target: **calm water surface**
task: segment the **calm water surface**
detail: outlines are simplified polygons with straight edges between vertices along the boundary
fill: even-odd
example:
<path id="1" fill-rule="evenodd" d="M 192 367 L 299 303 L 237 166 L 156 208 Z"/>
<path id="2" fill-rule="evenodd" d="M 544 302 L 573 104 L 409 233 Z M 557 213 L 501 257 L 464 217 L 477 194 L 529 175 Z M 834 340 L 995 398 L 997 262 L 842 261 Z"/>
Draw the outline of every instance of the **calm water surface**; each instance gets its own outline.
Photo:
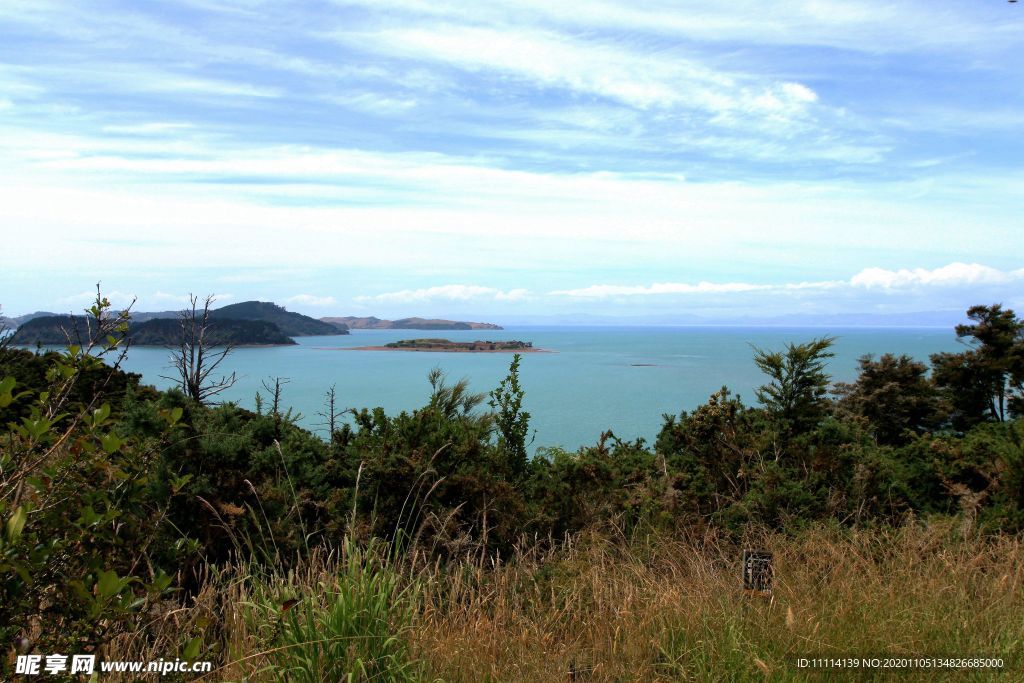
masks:
<path id="1" fill-rule="evenodd" d="M 752 360 L 752 346 L 779 350 L 788 342 L 802 342 L 827 334 L 838 337 L 829 369 L 836 381 L 848 381 L 856 377 L 857 359 L 864 354 L 904 353 L 926 361 L 930 353 L 961 348 L 951 330 L 919 328 L 851 328 L 839 329 L 704 327 L 618 328 L 512 327 L 502 331 L 473 331 L 357 330 L 346 336 L 297 338 L 298 346 L 237 349 L 221 367 L 238 374 L 238 382 L 224 397 L 251 409 L 262 381 L 275 377 L 287 378 L 284 402 L 302 414 L 301 423 L 316 430 L 323 421 L 324 393 L 334 384 L 340 407 L 383 407 L 389 414 L 422 406 L 429 396 L 427 373 L 437 365 L 453 380 L 466 377 L 475 391 L 488 392 L 506 375 L 512 354 L 355 351 L 345 349 L 425 336 L 437 336 L 455 340 L 520 339 L 552 352 L 523 354 L 521 382 L 526 392 L 524 408 L 532 413 L 531 427 L 537 430 L 534 446 L 561 446 L 572 449 L 595 442 L 602 430 L 612 429 L 618 437 L 654 439 L 665 414 L 694 409 L 725 384 L 752 404 L 754 388 L 764 381 Z M 171 374 L 167 350 L 141 347 L 130 350 L 125 369 L 143 374 L 144 381 L 164 388 L 172 384 L 160 376 Z"/>

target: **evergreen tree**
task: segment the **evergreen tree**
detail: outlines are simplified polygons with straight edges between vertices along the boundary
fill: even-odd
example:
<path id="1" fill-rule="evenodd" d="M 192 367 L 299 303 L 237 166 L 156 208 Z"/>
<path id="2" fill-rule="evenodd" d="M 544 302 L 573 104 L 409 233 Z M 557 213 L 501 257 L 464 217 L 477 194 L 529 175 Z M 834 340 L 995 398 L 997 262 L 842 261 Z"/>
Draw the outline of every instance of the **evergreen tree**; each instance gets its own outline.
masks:
<path id="1" fill-rule="evenodd" d="M 944 405 L 937 389 L 927 376 L 928 366 L 906 355 L 883 354 L 877 361 L 870 354 L 859 358 L 860 369 L 858 378 L 853 384 L 838 384 L 839 413 L 856 415 L 866 419 L 877 442 L 888 445 L 899 445 L 907 442 L 908 434 L 921 434 L 939 425 L 943 418 Z"/>
<path id="2" fill-rule="evenodd" d="M 957 336 L 969 346 L 970 350 L 957 354 L 945 353 L 932 355 L 934 378 L 937 384 L 945 390 L 956 410 L 954 420 L 961 428 L 988 419 L 1004 422 L 1008 416 L 1020 414 L 1024 408 L 1024 321 L 1019 320 L 1011 309 L 1003 309 L 1000 304 L 972 306 L 966 313 L 973 324 L 961 324 L 956 327 Z"/>
<path id="3" fill-rule="evenodd" d="M 521 360 L 521 354 L 515 354 L 509 368 L 509 372 L 496 389 L 490 392 L 488 404 L 496 412 L 495 422 L 499 435 L 499 445 L 506 454 L 511 472 L 517 477 L 525 471 L 528 459 L 527 442 L 530 414 L 522 409 L 522 403 L 525 393 L 519 384 L 519 367 Z"/>
<path id="4" fill-rule="evenodd" d="M 768 352 L 755 347 L 754 362 L 772 381 L 758 388 L 755 393 L 758 399 L 770 415 L 777 420 L 784 434 L 798 434 L 814 426 L 828 411 L 827 391 L 830 378 L 825 369 L 827 359 L 835 355 L 829 350 L 835 338 L 823 337 L 804 344 L 787 344 L 785 351 Z"/>

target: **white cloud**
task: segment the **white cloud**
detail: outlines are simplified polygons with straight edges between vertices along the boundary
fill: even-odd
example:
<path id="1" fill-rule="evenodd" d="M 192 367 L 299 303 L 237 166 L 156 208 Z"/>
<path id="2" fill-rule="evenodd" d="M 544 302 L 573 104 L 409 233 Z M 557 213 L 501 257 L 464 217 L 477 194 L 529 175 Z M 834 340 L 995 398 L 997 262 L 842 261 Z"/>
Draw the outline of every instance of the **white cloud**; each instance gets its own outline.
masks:
<path id="1" fill-rule="evenodd" d="M 182 307 L 190 305 L 191 301 L 190 294 L 177 294 L 161 291 L 157 291 L 151 294 L 140 296 L 136 304 L 133 308 L 134 311 L 147 312 L 169 306 Z M 230 293 L 212 294 L 213 309 L 236 299 L 235 295 Z M 199 298 L 200 305 L 206 297 L 202 294 L 195 293 Z"/>
<path id="2" fill-rule="evenodd" d="M 1019 218 L 1004 200 L 1020 190 L 1020 174 L 967 179 L 952 177 L 865 187 L 839 181 L 789 182 L 690 181 L 672 173 L 571 173 L 542 170 L 510 170 L 481 159 L 433 154 L 310 149 L 295 146 L 243 148 L 213 143 L 204 155 L 201 142 L 175 139 L 161 159 L 159 139 L 132 138 L 121 155 L 102 139 L 67 135 L 18 135 L 18 128 L 0 127 L 0 193 L 10 253 L 21 257 L 0 262 L 11 271 L 34 263 L 55 271 L 108 260 L 112 242 L 122 258 L 159 267 L 217 266 L 229 276 L 275 269 L 362 265 L 417 266 L 425 253 L 441 268 L 478 269 L 469 277 L 479 282 L 488 269 L 516 264 L 523 272 L 567 266 L 595 273 L 589 283 L 604 284 L 601 268 L 633 263 L 637 272 L 671 263 L 744 263 L 762 271 L 767 249 L 785 249 L 773 262 L 811 274 L 807 259 L 824 259 L 830 273 L 841 267 L 853 273 L 871 256 L 894 261 L 928 241 L 934 254 L 953 260 L 966 252 L 980 262 L 992 262 L 1020 245 Z M 229 180 L 218 184 L 194 183 L 196 176 Z M 986 237 L 968 244 L 961 237 L 974 231 Z M 530 280 L 524 285 L 534 290 L 545 286 Z M 285 225 L 290 239 L 280 239 Z"/>
<path id="3" fill-rule="evenodd" d="M 315 307 L 326 307 L 336 305 L 336 299 L 332 296 L 320 296 L 309 294 L 298 294 L 284 300 L 286 304 Z"/>
<path id="4" fill-rule="evenodd" d="M 791 100 L 805 102 L 813 102 L 818 100 L 818 96 L 814 91 L 800 83 L 790 82 L 785 82 L 780 87 L 782 92 Z"/>
<path id="5" fill-rule="evenodd" d="M 1024 268 L 1010 271 L 1004 271 L 976 263 L 967 264 L 958 262 L 930 270 L 923 268 L 890 270 L 879 268 L 868 268 L 861 271 L 851 278 L 850 285 L 870 289 L 900 289 L 923 286 L 936 287 L 952 287 L 985 284 L 1003 284 L 1024 279 Z"/>
<path id="6" fill-rule="evenodd" d="M 95 303 L 97 293 L 95 289 L 92 289 L 69 295 L 57 299 L 58 304 L 65 306 L 73 306 L 77 309 L 73 313 L 79 313 L 81 309 L 88 307 Z M 117 290 L 112 291 L 102 291 L 102 296 L 108 299 L 114 308 L 124 308 L 129 306 L 136 302 L 138 297 L 134 294 Z"/>
<path id="7" fill-rule="evenodd" d="M 717 294 L 756 292 L 793 292 L 847 288 L 904 290 L 921 287 L 947 288 L 1002 284 L 1024 280 L 1024 268 L 1006 271 L 974 263 L 966 264 L 957 262 L 930 270 L 921 268 L 893 270 L 874 267 L 862 270 L 848 280 L 830 280 L 776 284 L 758 284 L 739 282 L 716 283 L 704 281 L 695 284 L 671 282 L 655 283 L 651 285 L 593 285 L 585 288 L 550 291 L 548 296 L 596 299 L 639 296 Z"/>
<path id="8" fill-rule="evenodd" d="M 823 46 L 873 53 L 900 53 L 923 49 L 985 51 L 995 45 L 1014 45 L 1023 21 L 1013 14 L 999 13 L 995 4 L 991 13 L 979 12 L 979 8 L 955 2 L 933 10 L 923 22 L 921 5 L 913 2 L 894 3 L 883 0 L 850 0 L 840 3 L 817 0 L 793 0 L 768 6 L 757 0 L 732 0 L 726 4 L 699 0 L 651 0 L 641 3 L 619 0 L 589 0 L 583 12 L 575 3 L 544 0 L 519 0 L 515 3 L 489 3 L 454 0 L 333 0 L 340 5 L 362 5 L 376 9 L 398 10 L 391 14 L 454 22 L 556 26 L 571 32 L 607 30 L 651 34 L 692 41 L 797 46 Z M 993 26 L 992 16 L 998 16 L 999 26 Z"/>
<path id="9" fill-rule="evenodd" d="M 753 291 L 771 289 L 771 285 L 760 285 L 736 282 L 730 283 L 714 283 L 703 281 L 695 284 L 664 282 L 646 286 L 595 285 L 584 288 L 567 290 L 557 290 L 548 293 L 552 296 L 561 296 L 585 298 L 605 298 L 650 295 L 728 293 Z"/>
<path id="10" fill-rule="evenodd" d="M 154 304 L 168 304 L 183 305 L 187 304 L 191 301 L 188 296 L 158 291 L 146 298 L 146 302 Z"/>
<path id="11" fill-rule="evenodd" d="M 146 123 L 117 125 L 108 125 L 103 127 L 103 131 L 111 133 L 134 135 L 154 135 L 193 128 L 192 124 L 186 123 L 164 122 L 150 122 Z"/>
<path id="12" fill-rule="evenodd" d="M 370 92 L 359 92 L 341 96 L 332 95 L 324 97 L 324 99 L 335 104 L 357 110 L 379 115 L 395 115 L 407 112 L 418 104 L 414 98 L 393 97 Z"/>
<path id="13" fill-rule="evenodd" d="M 167 92 L 177 95 L 183 92 L 188 92 L 218 96 L 227 98 L 242 97 L 265 98 L 274 98 L 281 97 L 283 93 L 282 89 L 255 85 L 246 83 L 204 78 L 186 77 L 169 74 L 158 74 L 150 80 L 145 80 L 145 75 L 139 74 L 144 78 L 133 86 L 144 91 Z M 123 78 L 132 78 L 132 74 L 128 73 L 121 76 Z"/>
<path id="14" fill-rule="evenodd" d="M 469 71 L 498 71 L 548 87 L 552 86 L 613 99 L 638 108 L 674 106 L 707 111 L 712 114 L 739 112 L 777 116 L 783 111 L 795 116 L 817 101 L 817 95 L 804 85 L 715 70 L 676 49 L 667 50 L 580 39 L 563 33 L 506 26 L 499 28 L 443 24 L 426 28 L 391 28 L 368 34 L 342 32 L 335 37 L 349 44 L 403 57 L 437 61 Z"/>
<path id="15" fill-rule="evenodd" d="M 409 289 L 368 296 L 355 297 L 358 302 L 410 303 L 439 300 L 456 301 L 484 300 L 503 301 L 519 301 L 529 297 L 526 289 L 513 289 L 505 291 L 494 288 L 476 285 L 451 284 L 418 289 Z"/>
<path id="16" fill-rule="evenodd" d="M 506 291 L 499 291 L 495 293 L 494 297 L 496 301 L 505 301 L 512 302 L 525 300 L 529 298 L 529 290 L 522 288 L 517 288 Z"/>

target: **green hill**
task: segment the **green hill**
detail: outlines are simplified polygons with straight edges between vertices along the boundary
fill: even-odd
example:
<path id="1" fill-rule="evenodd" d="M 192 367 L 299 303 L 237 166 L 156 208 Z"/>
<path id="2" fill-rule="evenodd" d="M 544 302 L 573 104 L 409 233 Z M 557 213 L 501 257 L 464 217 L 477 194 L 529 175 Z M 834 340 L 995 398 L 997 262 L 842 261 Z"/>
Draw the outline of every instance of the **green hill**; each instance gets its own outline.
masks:
<path id="1" fill-rule="evenodd" d="M 265 321 L 277 325 L 284 334 L 291 336 L 337 335 L 349 333 L 347 326 L 333 324 L 294 312 L 288 311 L 282 307 L 270 302 L 250 301 L 228 305 L 211 311 L 211 318 L 219 320 L 226 319 L 239 320 Z"/>
<path id="2" fill-rule="evenodd" d="M 278 326 L 270 322 L 259 320 L 216 319 L 211 321 L 207 335 L 208 340 L 215 346 L 230 344 L 238 346 L 279 345 L 291 345 L 296 343 L 291 337 L 282 332 Z M 174 319 L 158 318 L 130 326 L 129 335 L 133 345 L 148 346 L 160 346 L 175 345 L 180 338 L 180 322 Z"/>
<path id="3" fill-rule="evenodd" d="M 252 345 L 293 344 L 291 337 L 304 336 L 350 334 L 347 325 L 326 322 L 294 312 L 269 302 L 251 301 L 221 307 L 210 312 L 210 319 L 218 324 L 211 328 L 218 344 Z M 13 321 L 21 324 L 10 341 L 17 345 L 65 345 L 69 338 L 74 342 L 88 340 L 89 334 L 86 316 L 49 314 L 45 315 L 33 314 Z M 130 334 L 134 345 L 173 345 L 178 337 L 178 311 L 133 313 Z"/>
<path id="4" fill-rule="evenodd" d="M 21 324 L 11 338 L 11 344 L 28 346 L 37 344 L 50 345 L 62 345 L 70 343 L 87 343 L 95 333 L 91 327 L 87 318 L 83 316 L 61 315 L 49 315 L 33 318 Z"/>
<path id="5" fill-rule="evenodd" d="M 24 346 L 45 345 L 63 345 L 69 343 L 86 343 L 95 335 L 94 327 L 85 316 L 60 315 L 39 317 L 26 322 L 16 331 L 11 340 L 11 344 Z M 241 346 L 295 344 L 293 340 L 272 323 L 258 320 L 240 320 L 227 319 L 211 321 L 208 338 L 214 346 L 229 344 Z M 133 345 L 144 346 L 175 346 L 180 338 L 180 323 L 177 319 L 160 318 L 130 325 L 128 333 Z"/>

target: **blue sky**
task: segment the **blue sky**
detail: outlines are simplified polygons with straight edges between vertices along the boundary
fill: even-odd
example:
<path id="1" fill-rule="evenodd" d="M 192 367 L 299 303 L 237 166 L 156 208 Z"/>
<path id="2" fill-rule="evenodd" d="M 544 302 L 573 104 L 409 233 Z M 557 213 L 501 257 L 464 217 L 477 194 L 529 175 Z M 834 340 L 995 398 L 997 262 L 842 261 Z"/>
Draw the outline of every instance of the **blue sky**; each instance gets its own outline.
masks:
<path id="1" fill-rule="evenodd" d="M 4 314 L 81 308 L 97 279 L 118 305 L 136 297 L 138 310 L 175 308 L 189 292 L 216 293 L 222 303 L 260 298 L 316 315 L 439 315 L 551 321 L 563 316 L 605 315 L 665 321 L 684 314 L 723 318 L 773 314 L 944 311 L 993 300 L 1024 308 L 1024 72 L 1021 68 L 1024 6 L 998 0 L 958 1 L 626 2 L 449 2 L 445 0 L 74 2 L 4 0 L 0 5 L 0 298 Z"/>

